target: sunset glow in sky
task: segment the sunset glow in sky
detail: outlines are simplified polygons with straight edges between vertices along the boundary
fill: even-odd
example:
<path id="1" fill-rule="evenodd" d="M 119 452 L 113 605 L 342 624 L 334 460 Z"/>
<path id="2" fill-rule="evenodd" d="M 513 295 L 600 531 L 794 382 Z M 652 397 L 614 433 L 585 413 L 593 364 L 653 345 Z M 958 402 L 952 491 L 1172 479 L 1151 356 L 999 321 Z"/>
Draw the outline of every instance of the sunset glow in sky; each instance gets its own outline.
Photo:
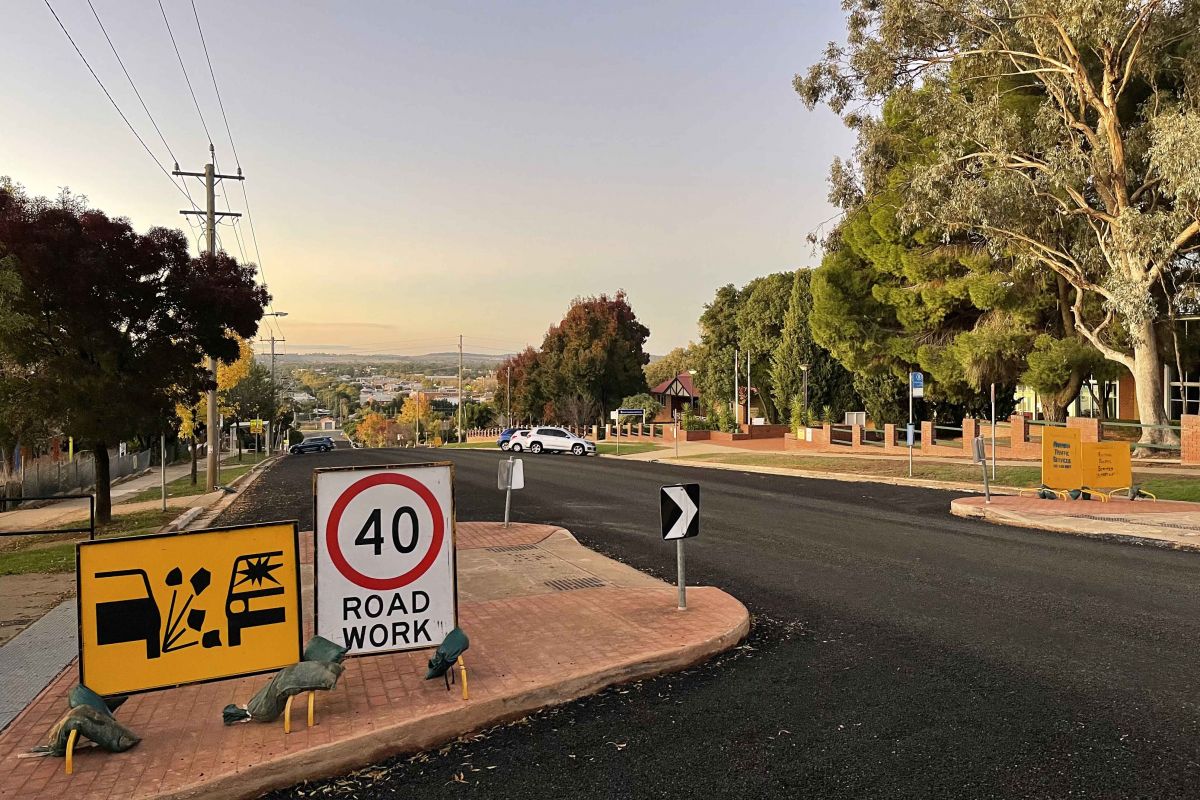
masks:
<path id="1" fill-rule="evenodd" d="M 696 337 L 696 318 L 719 285 L 818 261 L 805 236 L 835 212 L 825 201 L 827 164 L 850 149 L 850 135 L 828 111 L 807 112 L 790 87 L 791 77 L 817 59 L 827 40 L 840 38 L 842 19 L 838 2 L 625 2 L 429 3 L 197 0 L 199 13 L 246 182 L 265 274 L 290 352 L 420 353 L 453 349 L 461 332 L 469 352 L 504 352 L 537 342 L 575 296 L 626 289 L 638 317 L 652 330 L 649 351 L 659 354 Z M 7 120 L 0 128 L 0 171 L 41 195 L 68 186 L 108 213 L 127 216 L 139 230 L 158 225 L 184 228 L 185 201 L 122 122 L 42 2 L 6 4 L 0 80 Z M 152 0 L 93 0 L 93 4 L 182 169 L 202 171 L 208 142 L 157 6 Z M 168 171 L 171 159 L 135 97 L 85 0 L 50 1 L 113 97 Z M 163 1 L 224 172 L 236 167 L 188 1 Z M 234 228 L 220 227 L 225 248 L 240 256 Z M 228 206 L 245 211 L 240 189 L 230 186 Z M 255 260 L 246 221 L 242 222 L 246 258 Z"/>

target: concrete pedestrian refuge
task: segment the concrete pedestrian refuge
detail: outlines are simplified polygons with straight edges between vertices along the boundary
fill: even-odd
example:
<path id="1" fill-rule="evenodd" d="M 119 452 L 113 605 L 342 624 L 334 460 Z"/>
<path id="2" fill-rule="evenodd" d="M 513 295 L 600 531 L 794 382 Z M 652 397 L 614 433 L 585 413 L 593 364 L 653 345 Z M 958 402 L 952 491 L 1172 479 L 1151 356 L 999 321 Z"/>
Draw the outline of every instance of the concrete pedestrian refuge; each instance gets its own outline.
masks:
<path id="1" fill-rule="evenodd" d="M 980 518 L 994 523 L 1090 536 L 1144 540 L 1179 549 L 1200 550 L 1200 503 L 1113 498 L 1109 503 L 1096 500 L 1047 500 L 1026 496 L 993 495 L 989 505 L 981 495 L 956 499 L 951 502 L 951 513 L 958 516 Z"/>
<path id="2" fill-rule="evenodd" d="M 110 754 L 93 747 L 77 750 L 73 775 L 66 775 L 62 758 L 17 758 L 44 740 L 50 727 L 66 710 L 66 695 L 78 678 L 74 663 L 48 686 L 0 736 L 0 797 L 41 798 L 250 798 L 272 789 L 350 770 L 396 754 L 427 749 L 474 730 L 521 717 L 537 709 L 566 702 L 613 685 L 686 668 L 736 645 L 749 631 L 749 615 L 740 601 L 713 587 L 689 587 L 687 612 L 676 610 L 676 588 L 582 547 L 568 531 L 550 525 L 458 523 L 459 618 L 472 643 L 466 654 L 471 699 L 464 701 L 456 687 L 448 693 L 441 680 L 423 680 L 431 650 L 347 659 L 347 670 L 334 692 L 318 693 L 315 727 L 306 728 L 302 702 L 295 711 L 291 735 L 284 735 L 281 723 L 223 726 L 220 711 L 227 703 L 245 703 L 270 677 L 256 676 L 133 695 L 116 716 L 144 740 L 125 754 Z M 306 635 L 312 635 L 312 532 L 301 535 Z"/>

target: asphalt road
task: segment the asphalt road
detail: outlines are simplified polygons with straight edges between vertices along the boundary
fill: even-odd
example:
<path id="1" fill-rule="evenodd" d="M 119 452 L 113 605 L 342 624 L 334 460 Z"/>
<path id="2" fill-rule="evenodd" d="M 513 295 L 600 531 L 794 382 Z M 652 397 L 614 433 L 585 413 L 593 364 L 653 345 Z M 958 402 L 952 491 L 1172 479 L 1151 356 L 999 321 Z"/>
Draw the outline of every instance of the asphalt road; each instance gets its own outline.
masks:
<path id="1" fill-rule="evenodd" d="M 395 760 L 353 776 L 279 792 L 277 797 L 484 797 L 507 798 L 715 797 L 914 798 L 951 797 L 1200 797 L 1200 733 L 1197 717 L 1200 555 L 1007 528 L 948 516 L 948 492 L 813 480 L 605 459 L 525 455 L 527 489 L 514 495 L 514 519 L 562 524 L 589 546 L 663 577 L 674 574 L 673 548 L 659 540 L 657 489 L 662 484 L 698 480 L 703 489 L 701 536 L 687 543 L 689 582 L 720 586 L 742 600 L 757 617 L 749 647 L 695 670 L 604 693 L 429 755 Z M 498 519 L 504 498 L 495 488 L 497 451 L 340 450 L 330 454 L 286 458 L 262 477 L 222 518 L 222 523 L 298 518 L 305 529 L 312 527 L 311 469 L 316 466 L 394 463 L 450 458 L 456 464 L 459 519 Z"/>

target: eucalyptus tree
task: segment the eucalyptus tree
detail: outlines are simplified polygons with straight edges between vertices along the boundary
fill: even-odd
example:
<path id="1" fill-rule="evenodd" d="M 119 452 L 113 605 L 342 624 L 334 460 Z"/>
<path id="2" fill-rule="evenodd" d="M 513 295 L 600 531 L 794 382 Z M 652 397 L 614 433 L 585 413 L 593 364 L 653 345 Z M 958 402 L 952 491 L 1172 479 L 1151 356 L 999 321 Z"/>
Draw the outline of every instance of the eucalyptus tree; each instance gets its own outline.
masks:
<path id="1" fill-rule="evenodd" d="M 848 34 L 846 45 L 830 45 L 823 59 L 794 83 L 809 106 L 824 102 L 859 131 L 856 159 L 835 164 L 836 192 L 845 197 L 868 196 L 880 189 L 889 169 L 888 138 L 868 109 L 888 97 L 904 103 L 933 147 L 902 189 L 901 220 L 946 238 L 965 234 L 1021 269 L 1053 273 L 1068 285 L 1070 326 L 1107 359 L 1127 367 L 1133 376 L 1141 422 L 1163 424 L 1163 365 L 1175 302 L 1194 293 L 1200 234 L 1200 4 L 1178 0 L 847 0 Z M 1165 429 L 1143 428 L 1143 443 L 1173 439 Z"/>

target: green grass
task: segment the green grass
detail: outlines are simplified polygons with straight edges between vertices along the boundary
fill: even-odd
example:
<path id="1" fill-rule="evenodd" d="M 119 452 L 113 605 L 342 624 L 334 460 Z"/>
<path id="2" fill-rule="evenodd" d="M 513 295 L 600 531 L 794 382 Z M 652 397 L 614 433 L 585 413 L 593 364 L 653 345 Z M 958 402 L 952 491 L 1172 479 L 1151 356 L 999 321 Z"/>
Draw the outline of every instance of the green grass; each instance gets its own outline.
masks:
<path id="1" fill-rule="evenodd" d="M 665 449 L 663 446 L 640 442 L 634 442 L 626 443 L 623 441 L 620 446 L 619 456 L 633 455 Z M 597 449 L 598 454 L 609 455 L 617 455 L 617 447 L 615 442 L 610 442 L 606 441 L 598 444 Z"/>
<path id="2" fill-rule="evenodd" d="M 72 541 L 59 541 L 55 539 L 53 544 L 41 544 L 34 542 L 19 550 L 0 552 L 0 575 L 11 575 L 35 573 L 47 574 L 73 571 L 75 566 L 75 546 L 78 534 L 72 534 Z M 143 511 L 114 517 L 111 523 L 97 527 L 97 538 L 118 538 L 153 533 L 179 515 L 178 508 L 165 512 L 154 510 Z"/>
<path id="3" fill-rule="evenodd" d="M 690 455 L 687 459 L 733 465 L 756 466 L 885 477 L 907 477 L 907 462 L 902 459 L 881 459 L 776 453 L 753 453 L 725 454 Z M 1134 479 L 1146 490 L 1165 500 L 1200 501 L 1200 477 L 1148 474 L 1139 475 L 1135 470 Z M 981 483 L 981 473 L 979 465 L 915 461 L 912 476 L 918 479 L 964 483 Z M 997 466 L 995 482 L 999 485 L 1022 487 L 1039 486 L 1041 478 L 1040 466 Z"/>
<path id="4" fill-rule="evenodd" d="M 193 485 L 189 474 L 169 482 L 167 486 L 167 497 L 183 497 L 204 494 L 206 486 L 203 461 L 198 466 L 197 482 Z M 220 472 L 220 484 L 226 485 L 247 472 L 264 458 L 260 454 L 254 453 L 245 453 L 243 462 L 238 463 L 235 455 L 232 461 L 223 462 Z M 120 504 L 161 499 L 161 488 L 156 486 L 121 499 Z"/>

